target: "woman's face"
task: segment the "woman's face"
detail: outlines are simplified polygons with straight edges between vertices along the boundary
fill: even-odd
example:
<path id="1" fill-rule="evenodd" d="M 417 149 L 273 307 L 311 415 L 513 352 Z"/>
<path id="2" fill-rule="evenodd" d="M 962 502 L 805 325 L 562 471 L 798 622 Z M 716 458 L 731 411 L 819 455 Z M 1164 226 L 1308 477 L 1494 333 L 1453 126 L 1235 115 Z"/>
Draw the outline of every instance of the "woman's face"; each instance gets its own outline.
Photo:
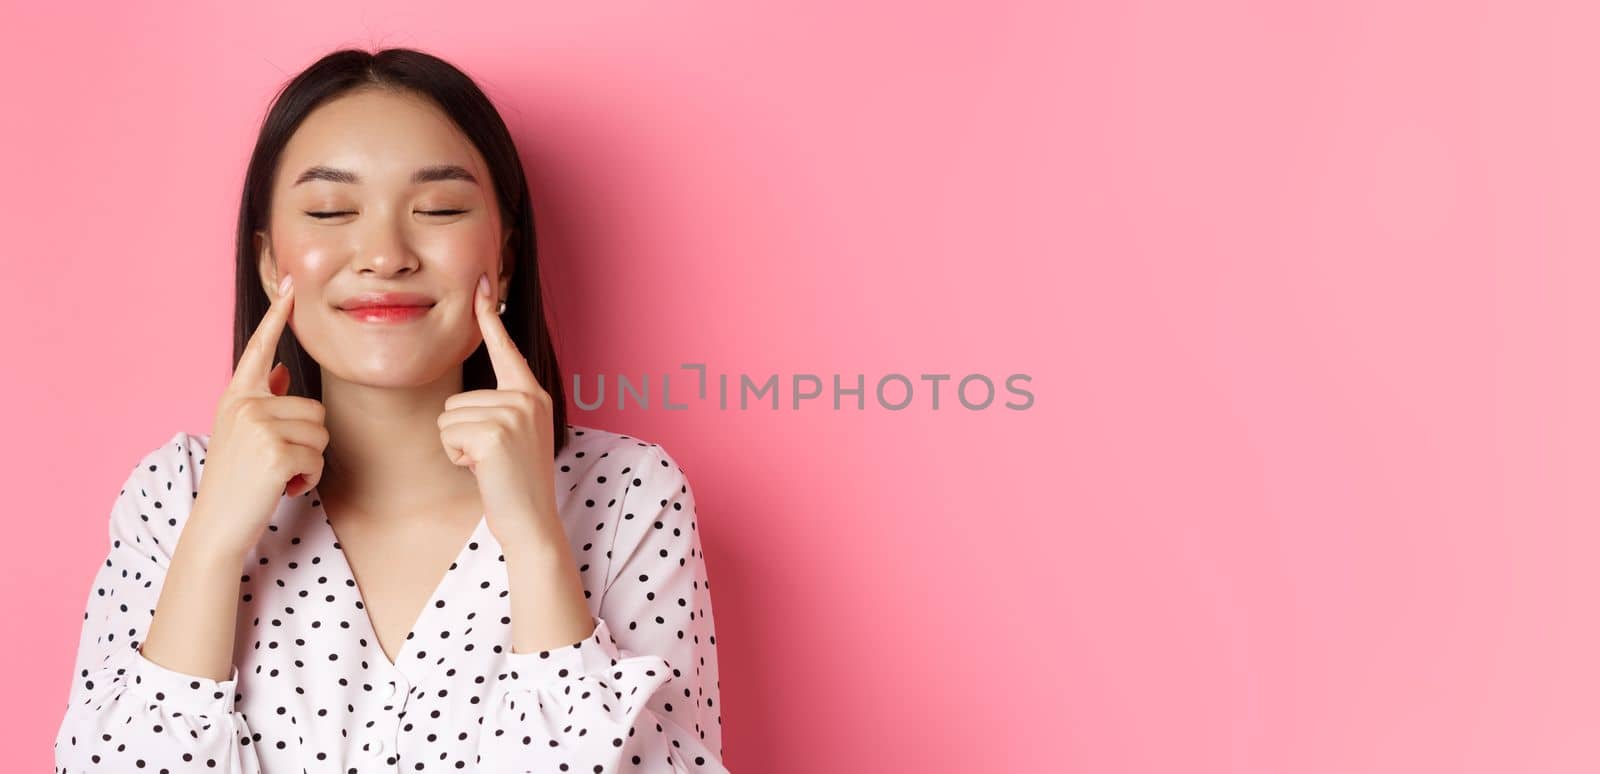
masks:
<path id="1" fill-rule="evenodd" d="M 277 298 L 277 280 L 285 273 L 293 275 L 295 299 L 290 325 L 303 348 L 321 365 L 325 376 L 365 385 L 398 387 L 431 383 L 459 367 L 483 339 L 471 304 L 479 274 L 488 273 L 495 302 L 504 297 L 512 266 L 502 262 L 507 237 L 486 163 L 470 142 L 438 108 L 423 97 L 402 93 L 363 90 L 318 106 L 293 134 L 281 157 L 272 193 L 270 228 L 257 234 L 260 276 L 270 298 Z M 417 316 L 401 321 L 377 321 L 344 310 L 355 296 L 370 293 L 413 293 L 433 303 Z"/>

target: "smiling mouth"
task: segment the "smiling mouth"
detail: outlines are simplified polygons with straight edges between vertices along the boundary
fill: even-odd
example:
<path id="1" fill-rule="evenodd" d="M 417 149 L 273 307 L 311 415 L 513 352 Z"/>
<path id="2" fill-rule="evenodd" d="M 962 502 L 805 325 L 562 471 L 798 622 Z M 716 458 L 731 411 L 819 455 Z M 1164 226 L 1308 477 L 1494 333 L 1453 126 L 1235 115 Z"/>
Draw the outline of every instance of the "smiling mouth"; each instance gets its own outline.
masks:
<path id="1" fill-rule="evenodd" d="M 339 311 L 357 320 L 364 322 L 391 323 L 404 322 L 419 319 L 428 313 L 433 305 L 380 305 L 343 309 Z"/>

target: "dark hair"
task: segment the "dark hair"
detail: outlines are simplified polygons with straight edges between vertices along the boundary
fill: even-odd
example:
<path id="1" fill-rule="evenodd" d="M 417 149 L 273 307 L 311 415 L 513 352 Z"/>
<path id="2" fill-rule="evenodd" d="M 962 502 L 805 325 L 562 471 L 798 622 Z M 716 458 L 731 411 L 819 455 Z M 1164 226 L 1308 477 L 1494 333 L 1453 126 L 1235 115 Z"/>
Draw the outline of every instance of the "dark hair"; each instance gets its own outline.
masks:
<path id="1" fill-rule="evenodd" d="M 486 160 L 504 221 L 512 229 L 506 248 L 514 265 L 501 319 L 536 378 L 552 399 L 554 454 L 559 454 L 566 442 L 566 405 L 564 389 L 541 294 L 532 206 L 527 182 L 513 138 L 493 104 L 468 75 L 440 58 L 410 48 L 391 48 L 372 53 L 347 48 L 324 56 L 280 88 L 265 117 L 246 172 L 237 227 L 236 291 L 233 360 L 235 369 L 248 341 L 271 303 L 261 284 L 253 233 L 268 228 L 273 184 L 281 154 L 296 129 L 316 107 L 357 89 L 381 88 L 410 92 L 432 100 L 448 115 Z M 302 349 L 291 328 L 285 329 L 278 344 L 277 359 L 287 365 L 291 379 L 289 394 L 321 400 L 320 366 Z M 463 364 L 463 390 L 494 388 L 495 380 L 487 349 L 481 344 Z"/>

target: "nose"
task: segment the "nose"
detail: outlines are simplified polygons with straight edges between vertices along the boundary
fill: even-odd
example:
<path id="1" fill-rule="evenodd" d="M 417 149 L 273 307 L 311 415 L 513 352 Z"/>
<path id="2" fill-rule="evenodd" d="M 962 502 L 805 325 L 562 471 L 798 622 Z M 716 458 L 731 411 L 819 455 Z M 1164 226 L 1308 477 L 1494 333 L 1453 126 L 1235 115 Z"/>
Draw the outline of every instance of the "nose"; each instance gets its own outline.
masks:
<path id="1" fill-rule="evenodd" d="M 361 243 L 358 247 L 354 264 L 356 271 L 364 275 L 384 277 L 394 276 L 415 271 L 418 265 L 417 254 L 411 249 L 403 226 L 381 218 L 370 218 L 365 221 L 365 232 L 361 234 Z"/>

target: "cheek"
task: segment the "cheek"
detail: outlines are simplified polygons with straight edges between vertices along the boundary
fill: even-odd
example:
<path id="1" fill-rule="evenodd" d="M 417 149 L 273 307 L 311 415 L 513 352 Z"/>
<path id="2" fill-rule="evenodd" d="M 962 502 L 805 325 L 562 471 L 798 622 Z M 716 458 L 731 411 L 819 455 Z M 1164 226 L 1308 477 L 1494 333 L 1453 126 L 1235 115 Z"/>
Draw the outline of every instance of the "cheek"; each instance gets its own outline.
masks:
<path id="1" fill-rule="evenodd" d="M 478 274 L 491 269 L 497 265 L 497 244 L 490 233 L 463 230 L 458 232 L 440 235 L 433 243 L 422 249 L 423 255 L 432 259 L 432 263 L 443 273 L 452 276 L 456 284 L 475 282 Z"/>
<path id="2" fill-rule="evenodd" d="M 288 271 L 296 274 L 297 286 L 302 275 L 309 279 L 326 273 L 332 260 L 333 249 L 309 240 L 285 240 L 278 243 L 275 258 L 281 271 Z"/>
<path id="3" fill-rule="evenodd" d="M 286 240 L 276 245 L 275 259 L 279 272 L 294 275 L 297 297 L 307 300 L 322 299 L 327 283 L 338 273 L 337 249 L 309 241 Z"/>
<path id="4" fill-rule="evenodd" d="M 320 332 L 327 324 L 325 316 L 320 314 L 327 300 L 328 285 L 337 273 L 338 265 L 334 257 L 339 253 L 333 247 L 318 244 L 313 240 L 280 238 L 276 245 L 275 259 L 280 273 L 290 273 L 295 279 L 296 304 L 288 323 L 301 343 L 309 349 L 317 346 L 321 336 Z"/>

